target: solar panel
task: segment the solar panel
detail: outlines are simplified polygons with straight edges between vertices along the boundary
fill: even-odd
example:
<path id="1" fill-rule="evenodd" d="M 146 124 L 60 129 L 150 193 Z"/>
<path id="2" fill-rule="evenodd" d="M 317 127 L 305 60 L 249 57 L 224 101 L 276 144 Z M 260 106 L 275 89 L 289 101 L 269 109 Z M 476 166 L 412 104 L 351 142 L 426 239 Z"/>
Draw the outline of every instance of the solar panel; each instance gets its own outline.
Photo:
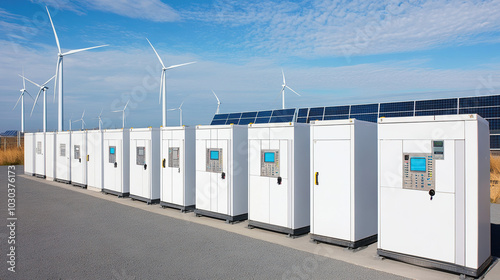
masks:
<path id="1" fill-rule="evenodd" d="M 226 125 L 230 124 L 239 125 L 247 125 L 251 123 L 270 123 L 289 122 L 293 122 L 294 120 L 296 109 L 283 109 L 279 110 L 272 110 L 249 112 L 236 113 L 224 114 L 216 114 L 212 120 L 211 125 Z"/>
<path id="2" fill-rule="evenodd" d="M 425 110 L 438 109 L 457 108 L 457 104 L 458 100 L 457 98 L 452 98 L 454 99 L 442 99 L 428 100 L 424 100 L 416 101 L 415 108 L 415 110 Z"/>
<path id="3" fill-rule="evenodd" d="M 459 101 L 460 108 L 475 107 L 497 106 L 500 106 L 500 95 L 495 95 L 497 96 L 488 96 L 472 97 L 460 98 Z"/>
<path id="4" fill-rule="evenodd" d="M 377 113 L 378 111 L 378 104 L 365 104 L 363 105 L 352 105 L 350 111 L 350 115 L 354 114 L 373 113 Z"/>
<path id="5" fill-rule="evenodd" d="M 500 147 L 500 135 L 490 135 L 490 149 L 499 149 Z"/>
<path id="6" fill-rule="evenodd" d="M 414 109 L 414 101 L 407 101 L 405 102 L 399 102 L 385 103 L 381 103 L 380 106 L 380 113 L 385 112 L 396 112 L 413 111 Z"/>
<path id="7" fill-rule="evenodd" d="M 457 109 L 447 109 L 443 110 L 429 110 L 417 111 L 415 112 L 415 116 L 423 116 L 442 115 L 450 115 L 457 114 Z"/>
<path id="8" fill-rule="evenodd" d="M 18 132 L 17 130 L 8 130 L 0 134 L 0 136 L 17 136 Z"/>

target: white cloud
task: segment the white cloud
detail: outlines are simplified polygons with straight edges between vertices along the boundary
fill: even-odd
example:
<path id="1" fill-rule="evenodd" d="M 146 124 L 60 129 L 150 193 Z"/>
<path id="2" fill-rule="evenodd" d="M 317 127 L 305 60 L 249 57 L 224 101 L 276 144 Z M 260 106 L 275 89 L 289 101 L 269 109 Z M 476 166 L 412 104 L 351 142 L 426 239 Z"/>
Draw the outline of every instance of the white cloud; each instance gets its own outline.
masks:
<path id="1" fill-rule="evenodd" d="M 157 22 L 171 22 L 180 20 L 180 14 L 170 6 L 164 3 L 160 0 L 142 0 L 138 1 L 130 0 L 78 0 L 74 1 L 62 0 L 42 0 L 40 1 L 56 9 L 67 10 L 73 11 L 80 14 L 84 12 L 86 9 L 95 10 L 112 13 L 132 18 L 142 19 Z"/>
<path id="2" fill-rule="evenodd" d="M 288 107 L 310 107 L 314 106 L 388 101 L 482 94 L 500 94 L 500 65 L 491 64 L 479 69 L 430 69 L 415 60 L 336 67 L 288 67 L 284 69 L 288 85 L 303 96 L 287 95 L 286 103 Z M 160 70 L 158 61 L 150 47 L 146 45 L 141 48 L 118 48 L 109 47 L 65 57 L 64 64 L 65 119 L 78 117 L 85 108 L 88 127 L 97 126 L 96 117 L 103 107 L 108 126 L 121 126 L 121 115 L 109 112 L 118 109 L 131 99 L 126 123 L 132 127 L 161 126 L 161 108 L 158 101 Z M 221 111 L 226 112 L 273 109 L 280 107 L 281 71 L 274 60 L 255 58 L 246 63 L 240 63 L 211 61 L 188 54 L 170 54 L 159 48 L 159 52 L 170 65 L 196 60 L 198 63 L 168 71 L 167 78 L 168 108 L 175 108 L 184 100 L 184 123 L 192 125 L 209 123 L 216 108 L 216 102 L 210 90 L 216 91 L 222 102 Z M 53 45 L 40 45 L 35 49 L 0 40 L 0 120 L 8 120 L 15 116 L 16 122 L 0 121 L 0 131 L 18 128 L 19 110 L 12 111 L 21 87 L 21 79 L 17 76 L 24 64 L 26 76 L 36 82 L 44 82 L 55 73 L 56 55 Z M 41 107 L 39 103 L 32 118 L 27 118 L 27 129 L 32 130 L 41 128 Z M 49 129 L 55 129 L 56 104 L 52 102 L 53 86 L 51 82 L 49 92 Z M 178 113 L 169 113 L 169 125 L 178 124 Z M 27 100 L 26 110 L 31 110 L 32 100 Z M 37 89 L 30 85 L 27 89 L 36 94 Z"/>
<path id="3" fill-rule="evenodd" d="M 275 51 L 302 56 L 351 56 L 403 52 L 428 49 L 443 45 L 460 44 L 471 45 L 492 40 L 487 36 L 482 36 L 489 32 L 497 32 L 500 28 L 500 0 L 480 1 L 463 1 L 459 2 L 443 0 L 419 1 L 412 0 L 404 1 L 369 1 L 306 0 L 299 3 L 276 1 L 269 1 L 253 3 L 231 0 L 233 1 L 216 1 L 209 13 L 205 10 L 182 12 L 190 19 L 244 27 L 248 29 L 246 44 L 256 49 Z"/>

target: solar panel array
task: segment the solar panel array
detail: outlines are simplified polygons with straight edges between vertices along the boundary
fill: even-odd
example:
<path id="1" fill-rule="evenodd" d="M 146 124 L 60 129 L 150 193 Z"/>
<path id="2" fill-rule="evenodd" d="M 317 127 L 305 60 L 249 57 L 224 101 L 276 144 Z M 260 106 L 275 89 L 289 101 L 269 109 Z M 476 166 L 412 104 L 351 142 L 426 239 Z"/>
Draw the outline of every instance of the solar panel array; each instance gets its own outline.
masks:
<path id="1" fill-rule="evenodd" d="M 0 136 L 5 136 L 3 137 L 10 136 L 17 136 L 18 132 L 17 130 L 8 130 L 2 133 L 0 133 Z"/>
<path id="2" fill-rule="evenodd" d="M 490 130 L 490 149 L 495 150 L 500 150 L 500 95 L 441 99 L 408 101 L 354 105 L 345 105 L 337 106 L 291 109 L 250 112 L 226 114 L 216 114 L 212 121 L 211 125 L 232 124 L 230 123 L 244 125 L 251 123 L 264 123 L 287 122 L 309 123 L 312 120 L 330 120 L 354 118 L 365 121 L 376 122 L 379 117 L 393 117 L 416 116 L 439 115 L 466 114 L 478 114 L 484 118 L 489 122 Z"/>
<path id="3" fill-rule="evenodd" d="M 271 123 L 290 122 L 294 122 L 295 113 L 296 109 L 283 109 L 281 110 L 269 110 L 265 111 L 245 112 L 240 113 L 220 114 L 216 114 L 212 120 L 211 125 L 224 125 L 228 124 L 241 125 L 247 125 L 251 123 Z"/>

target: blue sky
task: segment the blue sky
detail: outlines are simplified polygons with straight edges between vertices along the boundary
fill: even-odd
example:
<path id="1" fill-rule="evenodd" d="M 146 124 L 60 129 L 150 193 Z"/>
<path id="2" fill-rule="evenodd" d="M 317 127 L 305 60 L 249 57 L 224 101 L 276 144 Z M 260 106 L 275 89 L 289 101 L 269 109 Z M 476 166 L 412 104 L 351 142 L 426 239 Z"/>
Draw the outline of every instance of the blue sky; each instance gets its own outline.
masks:
<path id="1" fill-rule="evenodd" d="M 87 128 L 97 127 L 97 116 L 102 109 L 106 128 L 121 127 L 121 114 L 110 112 L 122 108 L 129 99 L 126 127 L 161 126 L 161 107 L 158 102 L 160 65 L 146 38 L 151 41 L 166 64 L 171 65 L 194 61 L 198 63 L 167 71 L 167 108 L 176 108 L 183 100 L 183 120 L 186 125 L 208 124 L 218 106 L 211 90 L 215 91 L 221 100 L 221 112 L 237 112 L 280 108 L 281 68 L 285 71 L 287 84 L 302 96 L 287 93 L 286 104 L 288 108 L 365 103 L 433 98 L 500 94 L 500 1 L 342 1 L 320 0 L 285 1 L 175 1 L 145 0 L 139 1 L 75 0 L 18 1 L 8 0 L 0 3 L 0 131 L 20 128 L 20 107 L 12 110 L 22 86 L 21 72 L 24 65 L 25 76 L 41 84 L 56 73 L 57 48 L 45 7 L 49 8 L 63 51 L 105 44 L 110 46 L 68 56 L 64 60 L 64 127 L 68 130 L 68 119 L 79 119 L 84 109 Z M 37 104 L 32 117 L 28 116 L 34 101 L 26 97 L 26 131 L 41 130 L 42 103 Z M 49 83 L 48 98 L 48 130 L 56 130 L 57 108 L 53 100 L 53 83 Z M 179 125 L 179 112 L 168 112 L 168 125 Z M 37 93 L 37 87 L 28 84 L 27 89 L 33 95 Z M 73 128 L 80 127 L 80 123 L 74 123 Z"/>

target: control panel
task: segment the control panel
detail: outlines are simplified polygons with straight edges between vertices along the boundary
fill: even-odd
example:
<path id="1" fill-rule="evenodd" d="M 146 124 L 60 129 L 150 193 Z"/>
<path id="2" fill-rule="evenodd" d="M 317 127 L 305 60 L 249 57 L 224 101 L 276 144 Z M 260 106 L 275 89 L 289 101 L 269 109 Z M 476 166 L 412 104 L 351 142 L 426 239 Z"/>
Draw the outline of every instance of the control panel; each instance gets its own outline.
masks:
<path id="1" fill-rule="evenodd" d="M 403 156 L 403 189 L 409 189 L 429 191 L 434 189 L 434 181 L 435 176 L 434 169 L 434 162 L 433 153 L 404 153 Z"/>
<path id="2" fill-rule="evenodd" d="M 145 147 L 136 147 L 136 164 L 139 165 L 144 165 L 146 164 L 145 151 Z"/>
<path id="3" fill-rule="evenodd" d="M 116 146 L 109 146 L 109 163 L 115 163 L 116 161 Z"/>
<path id="4" fill-rule="evenodd" d="M 444 141 L 442 140 L 434 140 L 433 142 L 432 140 L 433 148 L 432 146 L 433 152 L 433 159 L 436 160 L 443 160 L 444 158 Z"/>
<path id="5" fill-rule="evenodd" d="M 66 144 L 60 144 L 60 148 L 59 151 L 60 151 L 59 155 L 63 157 L 66 156 Z"/>
<path id="6" fill-rule="evenodd" d="M 212 172 L 219 173 L 223 171 L 223 153 L 222 149 L 216 148 L 208 148 L 206 151 L 206 171 L 208 172 Z"/>
<path id="7" fill-rule="evenodd" d="M 80 159 L 80 145 L 74 145 L 74 159 Z"/>
<path id="8" fill-rule="evenodd" d="M 180 159 L 179 151 L 179 147 L 170 147 L 168 153 L 168 167 L 179 168 L 179 157 Z"/>
<path id="9" fill-rule="evenodd" d="M 280 175 L 279 153 L 279 150 L 261 150 L 261 176 L 270 177 L 279 177 Z"/>

